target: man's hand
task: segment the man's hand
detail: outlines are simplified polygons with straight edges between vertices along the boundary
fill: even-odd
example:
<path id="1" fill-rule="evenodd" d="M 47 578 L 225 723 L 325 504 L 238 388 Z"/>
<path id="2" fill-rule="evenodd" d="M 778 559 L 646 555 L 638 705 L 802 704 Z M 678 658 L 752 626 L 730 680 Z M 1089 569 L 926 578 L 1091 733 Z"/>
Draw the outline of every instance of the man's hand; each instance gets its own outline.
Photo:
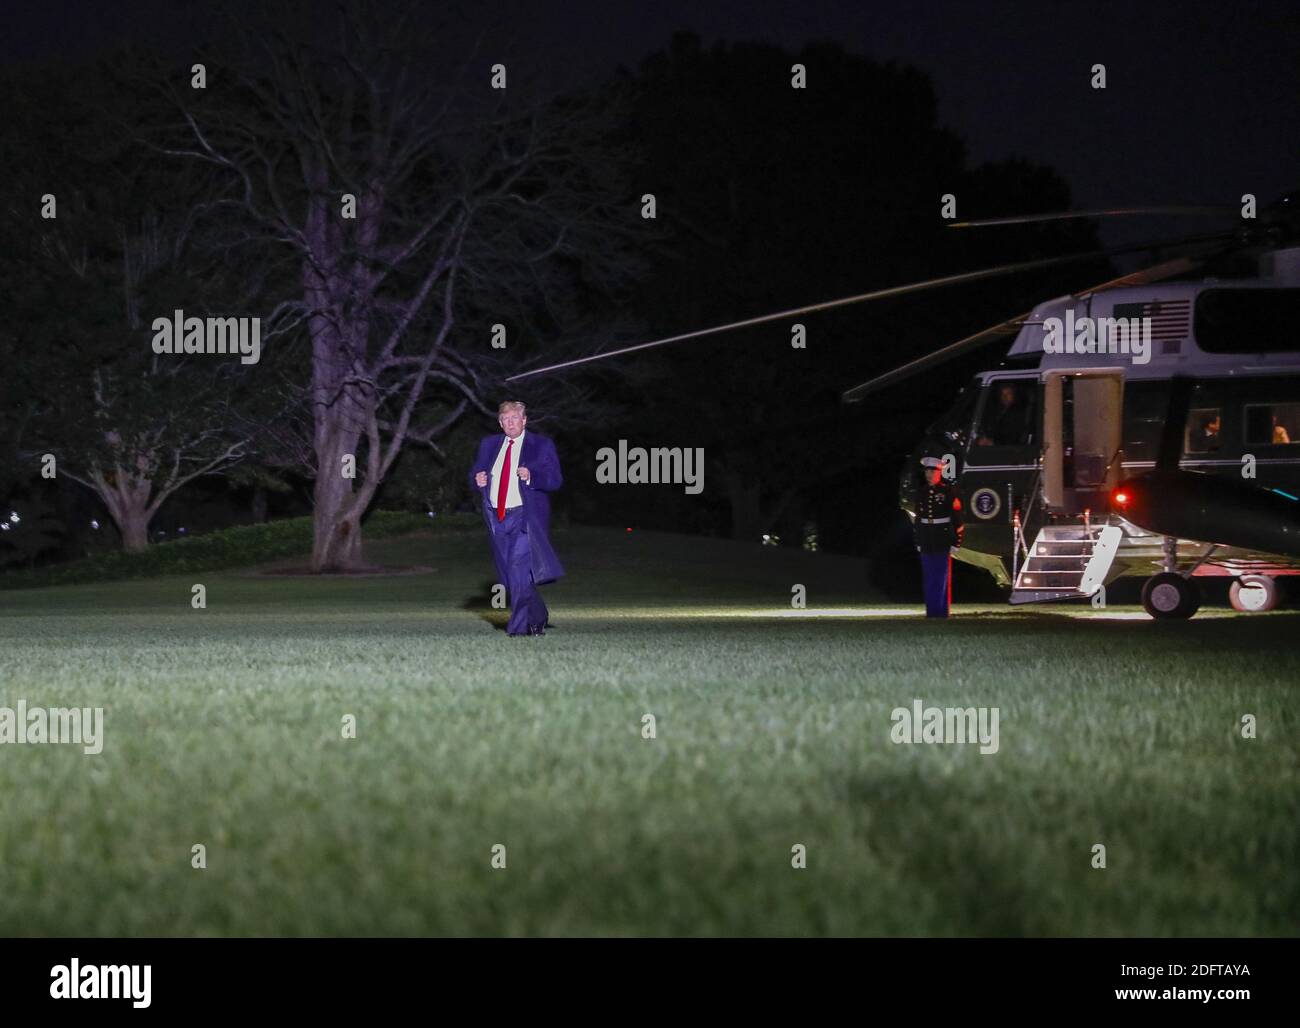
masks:
<path id="1" fill-rule="evenodd" d="M 476 473 L 475 480 L 477 486 L 481 488 L 487 486 L 488 474 L 486 471 L 480 471 Z"/>
<path id="2" fill-rule="evenodd" d="M 531 484 L 531 476 L 528 468 L 522 466 L 518 468 L 517 473 L 519 478 L 527 484 Z"/>

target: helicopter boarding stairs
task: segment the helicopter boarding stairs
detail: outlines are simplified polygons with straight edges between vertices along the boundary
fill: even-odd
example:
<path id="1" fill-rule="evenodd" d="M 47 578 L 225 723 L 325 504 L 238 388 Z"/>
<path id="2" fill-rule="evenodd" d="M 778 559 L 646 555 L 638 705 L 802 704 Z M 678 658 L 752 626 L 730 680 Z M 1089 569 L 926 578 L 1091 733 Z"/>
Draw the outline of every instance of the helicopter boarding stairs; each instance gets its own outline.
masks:
<path id="1" fill-rule="evenodd" d="M 1122 531 L 1118 526 L 1093 523 L 1086 517 L 1082 519 L 1043 525 L 1031 545 L 1026 546 L 1024 533 L 1017 522 L 1014 555 L 1015 569 L 1010 604 L 1016 604 L 1091 597 L 1101 588 L 1115 558 L 1121 541 Z"/>

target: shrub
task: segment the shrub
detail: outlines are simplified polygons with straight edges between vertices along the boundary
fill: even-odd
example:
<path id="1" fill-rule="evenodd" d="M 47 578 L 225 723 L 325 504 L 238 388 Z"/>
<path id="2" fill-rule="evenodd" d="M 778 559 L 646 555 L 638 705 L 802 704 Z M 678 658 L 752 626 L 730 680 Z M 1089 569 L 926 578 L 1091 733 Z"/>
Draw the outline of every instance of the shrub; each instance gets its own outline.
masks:
<path id="1" fill-rule="evenodd" d="M 72 562 L 0 575 L 0 590 L 112 581 L 249 566 L 311 552 L 313 536 L 310 516 L 225 529 L 204 535 L 155 544 L 139 554 L 117 551 Z M 427 515 L 377 510 L 364 520 L 364 538 L 372 540 L 431 530 L 442 531 L 480 527 L 481 517 L 470 514 L 441 515 L 431 520 Z"/>

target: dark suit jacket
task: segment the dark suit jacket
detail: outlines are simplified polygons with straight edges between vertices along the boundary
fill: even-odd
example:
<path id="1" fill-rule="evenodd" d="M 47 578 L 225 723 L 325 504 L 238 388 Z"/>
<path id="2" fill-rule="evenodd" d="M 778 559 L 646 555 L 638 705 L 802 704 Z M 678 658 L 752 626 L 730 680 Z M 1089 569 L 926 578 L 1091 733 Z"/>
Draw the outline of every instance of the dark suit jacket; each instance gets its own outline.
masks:
<path id="1" fill-rule="evenodd" d="M 529 538 L 534 582 L 541 583 L 556 580 L 564 575 L 564 570 L 549 540 L 550 502 L 549 493 L 559 489 L 563 481 L 557 451 L 551 438 L 526 430 L 520 453 L 512 453 L 512 475 L 520 465 L 529 469 L 531 482 L 518 481 Z M 491 471 L 497 455 L 506 437 L 502 432 L 484 438 L 480 443 L 477 456 L 468 476 L 471 488 L 481 494 L 483 514 L 490 536 L 494 536 L 498 528 L 495 499 L 491 494 Z M 480 470 L 488 473 L 488 483 L 482 487 L 476 486 L 475 477 Z M 498 563 L 499 582 L 507 581 L 504 568 Z"/>

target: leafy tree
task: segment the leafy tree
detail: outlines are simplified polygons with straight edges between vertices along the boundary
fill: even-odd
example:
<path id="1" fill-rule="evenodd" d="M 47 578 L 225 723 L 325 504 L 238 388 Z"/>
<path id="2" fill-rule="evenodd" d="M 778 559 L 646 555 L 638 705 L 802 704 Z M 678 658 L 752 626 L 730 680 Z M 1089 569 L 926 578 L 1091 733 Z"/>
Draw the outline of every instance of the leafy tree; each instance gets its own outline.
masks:
<path id="1" fill-rule="evenodd" d="M 965 235 L 949 230 L 940 216 L 940 197 L 954 193 L 961 217 L 1069 207 L 1069 191 L 1052 171 L 1019 161 L 970 170 L 963 141 L 939 123 L 933 83 L 917 69 L 854 55 L 833 44 L 811 44 L 796 54 L 768 44 L 736 43 L 704 48 L 696 36 L 681 33 L 628 77 L 634 98 L 627 135 L 644 150 L 638 181 L 655 196 L 672 257 L 660 263 L 645 289 L 644 310 L 657 336 L 670 334 L 998 263 L 1094 248 L 1092 230 L 1079 224 Z M 706 497 L 740 539 L 779 531 L 785 541 L 799 544 L 803 524 L 819 509 L 867 506 L 861 476 L 875 464 L 885 490 L 899 460 L 973 369 L 995 357 L 987 352 L 846 410 L 839 393 L 886 369 L 1006 318 L 1081 281 L 1078 268 L 817 313 L 628 356 L 623 366 L 654 379 L 637 385 L 636 433 L 657 443 L 703 446 L 707 457 Z M 791 67 L 798 62 L 807 69 L 806 88 L 792 88 Z M 806 329 L 805 349 L 791 347 L 795 321 Z"/>
<path id="2" fill-rule="evenodd" d="M 31 71 L 2 84 L 8 112 L 0 161 L 11 188 L 0 273 L 14 287 L 0 301 L 8 327 L 0 342 L 14 376 L 5 389 L 4 407 L 15 463 L 30 476 L 46 453 L 54 455 L 56 472 L 92 490 L 108 509 L 129 551 L 146 547 L 149 523 L 166 499 L 195 478 L 227 468 L 244 456 L 251 437 L 236 408 L 243 381 L 236 357 L 158 355 L 153 350 L 151 320 L 180 308 L 201 317 L 230 287 L 221 268 L 199 264 L 191 247 L 194 223 L 185 210 L 185 179 L 167 173 L 121 129 L 134 97 L 109 90 L 99 68 L 36 77 Z"/>

